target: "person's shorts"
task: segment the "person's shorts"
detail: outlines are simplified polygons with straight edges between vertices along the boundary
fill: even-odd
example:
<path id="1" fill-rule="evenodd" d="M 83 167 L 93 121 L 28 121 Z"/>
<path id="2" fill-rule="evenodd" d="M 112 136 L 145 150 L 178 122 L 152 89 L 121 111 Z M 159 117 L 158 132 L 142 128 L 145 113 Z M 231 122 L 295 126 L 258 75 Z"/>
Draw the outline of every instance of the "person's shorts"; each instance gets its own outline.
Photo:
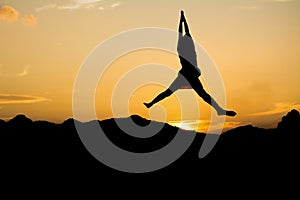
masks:
<path id="1" fill-rule="evenodd" d="M 178 73 L 178 75 L 174 81 L 173 81 L 169 87 L 170 90 L 174 92 L 175 91 L 179 89 L 192 89 L 192 88 L 189 82 L 182 74 Z"/>

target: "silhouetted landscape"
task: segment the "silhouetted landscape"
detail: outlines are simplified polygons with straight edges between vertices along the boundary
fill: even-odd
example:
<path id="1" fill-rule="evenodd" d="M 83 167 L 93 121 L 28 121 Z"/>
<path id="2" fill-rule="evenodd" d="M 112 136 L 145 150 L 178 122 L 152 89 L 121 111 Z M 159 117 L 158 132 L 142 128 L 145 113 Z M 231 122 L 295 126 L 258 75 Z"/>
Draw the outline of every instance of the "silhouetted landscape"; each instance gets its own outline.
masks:
<path id="1" fill-rule="evenodd" d="M 299 174 L 299 150 L 300 116 L 298 110 L 292 110 L 278 122 L 277 128 L 271 129 L 265 129 L 247 125 L 230 130 L 222 134 L 213 150 L 203 159 L 198 159 L 198 153 L 205 135 L 201 133 L 197 133 L 192 145 L 179 159 L 170 165 L 160 170 L 144 174 L 131 174 L 117 171 L 106 166 L 94 158 L 85 148 L 77 134 L 73 119 L 69 119 L 60 124 L 43 121 L 33 121 L 23 115 L 19 115 L 8 121 L 0 120 L 1 145 L 2 155 L 1 159 L 2 171 L 12 177 L 36 178 L 43 180 L 67 177 L 88 177 L 101 180 L 113 177 L 133 177 L 178 176 L 192 177 L 197 179 L 209 174 L 221 175 L 251 176 L 255 174 L 283 177 L 290 176 L 296 178 Z M 164 123 L 162 130 L 155 136 L 143 139 L 127 135 L 119 129 L 113 118 L 99 122 L 107 137 L 115 144 L 124 149 L 134 152 L 149 152 L 161 148 L 173 139 L 176 134 L 195 134 L 194 132 L 182 130 Z M 137 125 L 144 126 L 151 122 L 134 114 L 128 118 L 117 119 L 126 123 L 131 117 Z M 208 135 L 208 137 L 215 137 L 215 135 Z"/>

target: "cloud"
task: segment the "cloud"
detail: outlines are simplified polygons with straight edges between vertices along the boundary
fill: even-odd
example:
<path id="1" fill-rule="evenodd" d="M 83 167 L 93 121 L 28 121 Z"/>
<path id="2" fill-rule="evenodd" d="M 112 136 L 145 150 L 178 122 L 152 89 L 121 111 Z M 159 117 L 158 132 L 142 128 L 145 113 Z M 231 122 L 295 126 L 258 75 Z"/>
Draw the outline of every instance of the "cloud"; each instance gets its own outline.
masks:
<path id="1" fill-rule="evenodd" d="M 38 8 L 36 8 L 36 12 L 39 12 L 44 11 L 49 9 L 68 10 L 72 10 L 87 9 L 85 10 L 93 9 L 104 10 L 107 8 L 114 8 L 119 6 L 122 4 L 119 2 L 117 2 L 110 4 L 111 1 L 93 0 L 72 0 L 65 4 L 48 4 Z"/>
<path id="2" fill-rule="evenodd" d="M 1 7 L 0 8 L 0 21 L 9 22 L 14 22 L 18 21 L 19 16 L 19 12 L 14 8 L 10 6 L 6 5 L 5 5 Z M 37 21 L 36 17 L 31 14 L 26 14 L 28 15 L 24 15 L 21 19 L 24 25 L 29 26 L 33 26 L 35 25 Z"/>
<path id="3" fill-rule="evenodd" d="M 260 0 L 258 1 L 249 1 L 249 3 L 246 2 L 241 4 L 234 5 L 232 8 L 241 10 L 250 11 L 258 11 L 262 10 L 271 3 L 288 3 L 294 1 L 292 0 Z"/>
<path id="4" fill-rule="evenodd" d="M 278 2 L 291 2 L 293 0 L 273 0 L 271 1 Z"/>
<path id="5" fill-rule="evenodd" d="M 36 12 L 39 12 L 44 11 L 50 9 L 56 8 L 57 6 L 57 4 L 48 4 L 41 7 L 37 8 L 36 7 Z"/>
<path id="6" fill-rule="evenodd" d="M 113 8 L 120 6 L 121 3 L 119 2 L 115 2 L 117 3 L 114 3 L 110 6 Z"/>
<path id="7" fill-rule="evenodd" d="M 23 95 L 9 94 L 0 94 L 0 105 L 3 104 L 19 104 L 36 103 L 40 102 L 51 101 L 48 99 L 43 97 L 39 97 L 27 95 Z"/>
<path id="8" fill-rule="evenodd" d="M 292 2 L 294 0 L 264 0 L 262 1 L 269 2 L 282 3 Z"/>
<path id="9" fill-rule="evenodd" d="M 64 5 L 56 6 L 59 10 L 74 10 L 82 8 L 88 9 L 95 8 L 97 4 L 98 5 L 101 1 L 102 0 L 74 0 L 72 3 Z"/>
<path id="10" fill-rule="evenodd" d="M 59 11 L 60 10 L 70 10 L 79 9 L 81 7 L 80 4 L 66 4 L 68 5 L 58 6 Z"/>
<path id="11" fill-rule="evenodd" d="M 18 20 L 19 12 L 12 7 L 7 5 L 3 5 L 5 6 L 0 7 L 0 21 L 10 22 L 14 22 Z"/>
<path id="12" fill-rule="evenodd" d="M 37 22 L 37 18 L 31 14 L 26 14 L 28 15 L 24 15 L 22 18 L 22 21 L 25 26 L 35 26 Z"/>
<path id="13" fill-rule="evenodd" d="M 75 0 L 77 3 L 82 4 L 91 4 L 100 2 L 102 0 Z"/>
<path id="14" fill-rule="evenodd" d="M 248 116 L 264 116 L 280 114 L 288 112 L 293 109 L 300 109 L 300 104 L 282 102 L 278 102 L 269 110 L 261 112 L 253 113 Z"/>
<path id="15" fill-rule="evenodd" d="M 16 75 L 16 77 L 23 77 L 27 75 L 28 75 L 29 70 L 29 66 L 26 66 L 22 72 Z"/>

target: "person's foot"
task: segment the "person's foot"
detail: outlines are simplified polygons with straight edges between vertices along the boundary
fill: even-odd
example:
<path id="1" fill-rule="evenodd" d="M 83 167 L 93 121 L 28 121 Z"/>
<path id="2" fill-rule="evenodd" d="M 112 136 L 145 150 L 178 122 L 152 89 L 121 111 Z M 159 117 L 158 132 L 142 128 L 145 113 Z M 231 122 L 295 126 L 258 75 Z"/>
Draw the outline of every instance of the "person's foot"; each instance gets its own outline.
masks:
<path id="1" fill-rule="evenodd" d="M 148 108 L 150 108 L 152 105 L 149 103 L 142 103 Z"/>
<path id="2" fill-rule="evenodd" d="M 233 117 L 234 116 L 237 114 L 235 111 L 226 111 L 226 115 L 229 116 Z"/>
<path id="3" fill-rule="evenodd" d="M 237 114 L 235 111 L 231 111 L 221 110 L 223 111 L 219 111 L 218 114 L 219 115 L 224 115 L 233 117 L 234 116 Z"/>

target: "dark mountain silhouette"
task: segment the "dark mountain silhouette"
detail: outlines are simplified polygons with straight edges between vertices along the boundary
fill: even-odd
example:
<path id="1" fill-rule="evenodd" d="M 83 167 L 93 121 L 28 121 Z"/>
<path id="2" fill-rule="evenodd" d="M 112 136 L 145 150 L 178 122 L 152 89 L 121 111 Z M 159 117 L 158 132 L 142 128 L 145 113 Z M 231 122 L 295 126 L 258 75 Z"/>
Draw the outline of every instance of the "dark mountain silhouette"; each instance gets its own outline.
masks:
<path id="1" fill-rule="evenodd" d="M 300 115 L 298 111 L 294 109 L 293 110 L 289 112 L 286 116 L 282 117 L 282 121 L 278 123 L 277 129 L 279 130 L 286 131 L 288 130 L 293 131 L 300 131 Z"/>
<path id="2" fill-rule="evenodd" d="M 63 177 L 82 178 L 84 179 L 88 177 L 97 180 L 104 180 L 113 178 L 127 178 L 150 179 L 163 176 L 172 177 L 190 177 L 203 180 L 218 176 L 224 176 L 228 178 L 244 176 L 249 178 L 256 177 L 285 177 L 289 176 L 298 177 L 300 168 L 298 162 L 300 149 L 299 138 L 300 117 L 298 110 L 292 110 L 278 123 L 278 127 L 273 129 L 265 129 L 247 125 L 230 130 L 222 134 L 213 150 L 203 159 L 198 158 L 199 150 L 206 135 L 202 133 L 181 130 L 168 124 L 157 122 L 152 122 L 137 115 L 133 115 L 127 118 L 113 119 L 98 121 L 108 138 L 119 147 L 132 152 L 149 152 L 161 148 L 167 144 L 178 134 L 197 134 L 190 148 L 177 161 L 162 169 L 154 172 L 143 174 L 130 174 L 117 171 L 106 166 L 98 161 L 86 150 L 77 133 L 73 119 L 69 119 L 60 124 L 43 121 L 32 121 L 24 115 L 19 115 L 7 122 L 0 120 L 1 146 L 1 159 L 2 171 L 12 176 L 42 181 L 47 180 L 52 180 Z M 124 133 L 118 126 L 116 122 L 130 125 L 131 120 L 140 126 L 145 126 L 151 123 L 162 128 L 156 135 L 146 138 L 139 138 Z M 216 135 L 207 135 L 207 137 L 216 137 Z M 88 126 L 90 122 L 81 123 Z"/>
<path id="3" fill-rule="evenodd" d="M 136 115 L 131 115 L 130 117 L 133 121 L 136 124 L 143 127 L 149 125 L 151 121 L 141 117 L 142 116 Z"/>
<path id="4" fill-rule="evenodd" d="M 25 116 L 24 114 L 20 114 L 8 121 L 8 126 L 15 127 L 19 126 L 24 127 L 30 127 L 32 125 L 33 121 Z"/>

